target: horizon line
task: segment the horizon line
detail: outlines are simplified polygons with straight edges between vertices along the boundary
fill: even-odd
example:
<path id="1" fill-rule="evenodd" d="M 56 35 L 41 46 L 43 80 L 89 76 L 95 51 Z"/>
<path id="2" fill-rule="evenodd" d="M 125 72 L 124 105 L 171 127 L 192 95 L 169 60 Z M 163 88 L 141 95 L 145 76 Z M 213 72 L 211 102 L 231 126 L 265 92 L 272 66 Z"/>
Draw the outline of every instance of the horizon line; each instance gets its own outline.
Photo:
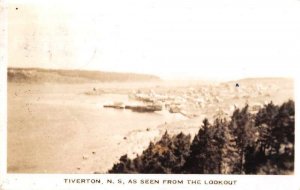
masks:
<path id="1" fill-rule="evenodd" d="M 64 71 L 73 71 L 94 72 L 103 72 L 107 73 L 124 74 L 128 74 L 145 75 L 150 76 L 157 77 L 161 80 L 165 80 L 166 81 L 170 80 L 174 81 L 178 80 L 179 81 L 195 81 L 199 80 L 204 81 L 225 82 L 230 82 L 242 80 L 247 79 L 273 79 L 277 78 L 288 79 L 294 79 L 294 77 L 290 76 L 291 77 L 285 76 L 246 76 L 242 78 L 241 77 L 237 78 L 226 78 L 221 79 L 213 76 L 209 77 L 204 77 L 186 76 L 163 76 L 158 74 L 146 73 L 130 71 L 122 71 L 102 70 L 83 69 L 81 68 L 55 68 L 35 67 L 21 67 L 7 66 L 7 70 L 10 69 L 21 69 L 32 70 L 36 69 L 37 70 L 43 70 L 48 71 L 46 70 L 53 71 L 57 70 Z"/>

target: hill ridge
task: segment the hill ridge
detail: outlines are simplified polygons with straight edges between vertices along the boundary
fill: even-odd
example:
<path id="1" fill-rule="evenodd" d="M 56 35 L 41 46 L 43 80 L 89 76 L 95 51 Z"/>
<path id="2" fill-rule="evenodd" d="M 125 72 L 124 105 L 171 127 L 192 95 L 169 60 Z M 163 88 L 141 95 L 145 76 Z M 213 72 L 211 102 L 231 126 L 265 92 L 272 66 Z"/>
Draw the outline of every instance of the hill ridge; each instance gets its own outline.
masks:
<path id="1" fill-rule="evenodd" d="M 7 71 L 8 82 L 28 82 L 33 83 L 54 82 L 73 83 L 96 82 L 115 82 L 138 81 L 157 81 L 161 79 L 154 75 L 133 73 L 113 72 L 100 71 L 80 70 L 55 69 L 33 68 L 15 68 L 9 67 Z"/>

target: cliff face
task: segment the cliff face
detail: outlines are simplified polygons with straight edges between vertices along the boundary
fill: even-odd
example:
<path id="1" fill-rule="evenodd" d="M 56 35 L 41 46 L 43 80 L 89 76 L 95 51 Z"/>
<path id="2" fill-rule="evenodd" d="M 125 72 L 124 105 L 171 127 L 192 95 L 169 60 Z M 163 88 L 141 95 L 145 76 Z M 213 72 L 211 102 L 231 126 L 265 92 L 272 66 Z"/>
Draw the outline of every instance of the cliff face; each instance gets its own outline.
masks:
<path id="1" fill-rule="evenodd" d="M 50 70 L 46 69 L 28 68 L 8 68 L 7 72 L 8 82 L 18 82 L 41 83 L 45 82 L 60 83 L 74 83 L 97 82 L 117 82 L 140 81 L 159 81 L 160 79 L 159 77 L 152 75 L 141 74 L 129 73 L 103 72 L 99 71 L 94 71 L 72 70 Z"/>

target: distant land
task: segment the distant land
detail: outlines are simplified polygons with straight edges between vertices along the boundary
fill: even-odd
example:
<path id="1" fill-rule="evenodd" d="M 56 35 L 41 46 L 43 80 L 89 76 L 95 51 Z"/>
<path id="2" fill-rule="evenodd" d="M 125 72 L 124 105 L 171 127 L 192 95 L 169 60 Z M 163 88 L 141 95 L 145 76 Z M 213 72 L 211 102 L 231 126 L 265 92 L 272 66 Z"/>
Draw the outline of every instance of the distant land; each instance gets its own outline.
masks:
<path id="1" fill-rule="evenodd" d="M 273 83 L 283 81 L 281 82 L 289 81 L 293 81 L 293 77 L 257 77 L 255 78 L 245 78 L 238 80 L 239 82 L 244 83 L 257 83 L 262 81 L 269 82 L 271 84 Z M 237 81 L 232 80 L 230 81 L 228 81 L 228 83 L 235 82 Z"/>
<path id="2" fill-rule="evenodd" d="M 291 76 L 290 78 L 284 77 L 259 77 L 255 78 L 247 78 L 236 80 L 234 80 L 228 81 L 222 84 L 234 85 L 237 83 L 238 83 L 240 87 L 241 87 L 253 84 L 263 84 L 268 86 L 273 85 L 275 85 L 282 88 L 287 88 L 294 89 L 294 80 Z"/>
<path id="3" fill-rule="evenodd" d="M 130 73 L 107 72 L 99 71 L 75 70 L 66 70 L 52 69 L 30 68 L 8 68 L 7 72 L 8 82 L 35 83 L 43 83 L 47 82 L 52 83 L 80 83 L 103 82 L 118 82 L 141 81 L 157 81 L 162 80 L 158 77 L 153 75 Z"/>

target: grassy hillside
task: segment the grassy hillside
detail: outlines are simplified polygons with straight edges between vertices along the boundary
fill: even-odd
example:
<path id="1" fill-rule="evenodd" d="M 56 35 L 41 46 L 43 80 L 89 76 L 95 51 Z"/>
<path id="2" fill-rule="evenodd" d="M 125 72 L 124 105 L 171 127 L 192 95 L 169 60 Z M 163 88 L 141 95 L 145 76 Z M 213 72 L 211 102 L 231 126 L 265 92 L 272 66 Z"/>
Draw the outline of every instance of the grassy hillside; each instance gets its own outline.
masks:
<path id="1" fill-rule="evenodd" d="M 115 82 L 138 81 L 144 81 L 161 80 L 156 76 L 143 74 L 125 73 L 107 72 L 95 71 L 73 70 L 54 70 L 35 68 L 8 68 L 7 73 L 8 78 L 8 82 L 18 82 L 41 83 L 45 82 L 60 83 L 74 83 L 97 82 L 112 82 L 117 81 Z"/>

